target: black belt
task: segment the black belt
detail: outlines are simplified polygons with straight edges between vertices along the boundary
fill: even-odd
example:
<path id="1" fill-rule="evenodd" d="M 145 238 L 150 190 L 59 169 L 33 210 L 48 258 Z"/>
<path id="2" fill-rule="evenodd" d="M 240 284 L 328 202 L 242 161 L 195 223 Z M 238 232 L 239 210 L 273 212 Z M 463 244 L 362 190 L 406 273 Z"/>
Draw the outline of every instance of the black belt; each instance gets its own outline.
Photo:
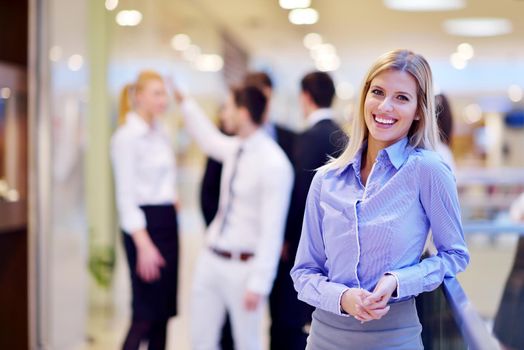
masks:
<path id="1" fill-rule="evenodd" d="M 243 261 L 247 261 L 254 257 L 254 253 L 248 252 L 232 253 L 234 252 L 227 251 L 212 247 L 210 247 L 210 250 L 215 254 L 221 257 L 228 259 L 238 260 Z"/>

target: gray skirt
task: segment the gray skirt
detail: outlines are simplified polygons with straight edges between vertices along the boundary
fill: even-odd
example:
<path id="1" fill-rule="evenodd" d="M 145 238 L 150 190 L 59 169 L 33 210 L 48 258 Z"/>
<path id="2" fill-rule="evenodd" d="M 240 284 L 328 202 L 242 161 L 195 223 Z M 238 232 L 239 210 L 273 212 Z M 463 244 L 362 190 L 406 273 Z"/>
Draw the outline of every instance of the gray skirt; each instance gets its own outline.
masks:
<path id="1" fill-rule="evenodd" d="M 419 321 L 414 298 L 403 302 L 391 304 L 390 311 L 381 319 L 363 323 L 352 317 L 340 316 L 317 308 L 312 315 L 313 319 L 309 336 L 307 340 L 306 350 L 340 350 L 344 349 L 383 350 L 418 350 L 423 349 L 421 337 L 422 326 Z"/>

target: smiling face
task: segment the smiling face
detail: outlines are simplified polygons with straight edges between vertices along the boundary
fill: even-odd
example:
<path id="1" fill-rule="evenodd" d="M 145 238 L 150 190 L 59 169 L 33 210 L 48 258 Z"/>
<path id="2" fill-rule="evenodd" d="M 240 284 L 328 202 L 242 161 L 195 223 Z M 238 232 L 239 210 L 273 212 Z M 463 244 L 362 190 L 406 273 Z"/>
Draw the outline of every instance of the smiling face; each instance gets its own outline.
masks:
<path id="1" fill-rule="evenodd" d="M 385 148 L 406 137 L 414 121 L 419 119 L 416 115 L 417 109 L 417 84 L 413 76 L 407 72 L 395 70 L 387 70 L 380 73 L 371 81 L 370 86 L 365 98 L 364 109 L 364 117 L 368 132 L 368 143 L 372 143 L 381 148 Z"/>

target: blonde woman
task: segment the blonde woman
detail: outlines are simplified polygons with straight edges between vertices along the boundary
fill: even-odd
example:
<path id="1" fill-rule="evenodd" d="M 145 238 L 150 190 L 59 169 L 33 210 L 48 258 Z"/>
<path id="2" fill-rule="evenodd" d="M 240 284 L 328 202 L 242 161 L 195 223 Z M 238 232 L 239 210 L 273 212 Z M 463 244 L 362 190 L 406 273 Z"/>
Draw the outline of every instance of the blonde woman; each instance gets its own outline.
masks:
<path id="1" fill-rule="evenodd" d="M 141 342 L 148 342 L 148 349 L 164 349 L 166 341 L 166 330 L 168 319 L 177 313 L 178 232 L 175 205 L 177 196 L 175 186 L 175 159 L 170 140 L 157 118 L 165 112 L 168 102 L 165 85 L 161 76 L 154 71 L 142 71 L 135 82 L 125 87 L 121 99 L 120 126 L 112 137 L 111 154 L 113 164 L 118 212 L 130 271 L 132 292 L 132 322 L 123 346 L 125 350 L 138 349 Z"/>
<path id="2" fill-rule="evenodd" d="M 354 119 L 348 146 L 341 156 L 333 160 L 317 172 L 310 187 L 299 248 L 291 274 L 300 299 L 316 307 L 306 349 L 422 349 L 421 327 L 416 310 L 414 296 L 420 293 L 433 290 L 446 278 L 466 269 L 469 258 L 463 235 L 456 186 L 450 169 L 433 150 L 438 137 L 430 66 L 422 56 L 406 50 L 398 50 L 383 54 L 373 65 L 367 75 L 361 91 L 359 113 Z M 438 254 L 420 262 L 427 235 L 431 228 Z"/>

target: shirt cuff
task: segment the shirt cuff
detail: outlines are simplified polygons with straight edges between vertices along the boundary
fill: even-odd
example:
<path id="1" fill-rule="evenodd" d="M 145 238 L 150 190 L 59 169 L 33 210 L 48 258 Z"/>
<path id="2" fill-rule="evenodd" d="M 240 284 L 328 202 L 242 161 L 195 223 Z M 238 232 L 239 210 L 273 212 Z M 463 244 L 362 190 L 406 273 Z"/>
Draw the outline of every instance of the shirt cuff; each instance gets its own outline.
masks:
<path id="1" fill-rule="evenodd" d="M 400 284 L 399 279 L 397 274 L 393 272 L 388 272 L 384 274 L 393 276 L 396 280 L 397 285 L 396 290 L 396 296 L 391 295 L 391 300 L 396 300 L 400 299 Z"/>
<path id="2" fill-rule="evenodd" d="M 345 312 L 344 312 L 342 308 L 341 301 L 343 294 L 350 288 L 345 288 L 340 294 L 338 302 L 339 307 L 339 311 L 338 315 L 346 317 L 350 317 L 352 316 Z"/>
<path id="3" fill-rule="evenodd" d="M 146 222 L 145 215 L 140 211 L 137 212 L 132 214 L 128 214 L 123 218 L 121 223 L 121 227 L 123 231 L 129 234 L 131 234 L 136 231 L 144 229 L 146 229 Z"/>
<path id="4" fill-rule="evenodd" d="M 423 282 L 423 278 L 419 277 L 421 274 L 419 270 L 421 266 L 417 265 L 413 265 L 405 268 L 392 271 L 386 272 L 386 274 L 391 274 L 396 278 L 397 282 L 397 295 L 393 300 L 401 299 L 407 297 L 415 296 L 422 292 L 423 288 L 422 284 Z"/>
<path id="5" fill-rule="evenodd" d="M 328 284 L 328 287 L 324 295 L 321 299 L 321 309 L 331 312 L 340 316 L 349 316 L 349 315 L 342 313 L 341 306 L 341 300 L 343 293 L 349 289 L 348 287 L 342 284 L 332 282 Z"/>

